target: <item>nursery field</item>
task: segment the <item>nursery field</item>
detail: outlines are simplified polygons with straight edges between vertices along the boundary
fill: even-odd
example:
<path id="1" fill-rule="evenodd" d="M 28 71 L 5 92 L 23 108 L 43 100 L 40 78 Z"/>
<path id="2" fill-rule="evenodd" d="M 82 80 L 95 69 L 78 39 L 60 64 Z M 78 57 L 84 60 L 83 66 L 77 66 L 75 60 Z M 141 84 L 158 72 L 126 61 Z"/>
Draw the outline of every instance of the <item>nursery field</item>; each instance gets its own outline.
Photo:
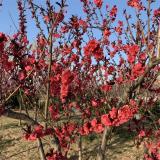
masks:
<path id="1" fill-rule="evenodd" d="M 39 160 L 39 154 L 36 141 L 34 142 L 27 141 L 22 137 L 23 133 L 22 129 L 19 125 L 19 121 L 7 118 L 0 117 L 0 160 Z M 143 151 L 142 147 L 137 148 L 133 140 L 132 141 L 133 136 L 129 134 L 126 130 L 122 128 L 122 129 L 118 130 L 111 140 L 108 146 L 108 150 L 106 151 L 108 156 L 106 159 L 111 160 L 142 160 L 143 158 Z M 85 160 L 89 159 L 90 160 L 96 160 L 96 153 L 92 153 L 93 148 L 97 147 L 96 145 L 97 140 L 98 139 L 93 136 L 92 136 L 87 139 L 83 139 L 82 146 L 83 144 L 83 159 Z M 79 159 L 75 156 L 77 151 L 78 153 L 78 146 L 74 145 L 70 154 L 72 158 L 69 159 L 75 160 Z M 49 147 L 46 144 L 45 147 Z M 44 142 L 45 144 L 45 139 Z"/>

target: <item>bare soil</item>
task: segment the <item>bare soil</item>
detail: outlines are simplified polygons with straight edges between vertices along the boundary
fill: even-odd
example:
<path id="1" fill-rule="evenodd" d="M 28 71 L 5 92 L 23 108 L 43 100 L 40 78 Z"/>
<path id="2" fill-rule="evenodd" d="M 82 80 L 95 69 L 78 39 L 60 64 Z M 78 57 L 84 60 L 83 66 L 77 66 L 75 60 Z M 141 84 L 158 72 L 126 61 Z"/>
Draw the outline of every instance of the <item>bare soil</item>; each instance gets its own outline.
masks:
<path id="1" fill-rule="evenodd" d="M 22 129 L 19 125 L 19 121 L 7 118 L 0 117 L 0 160 L 39 160 L 39 154 L 37 146 L 37 142 L 31 142 L 27 141 L 22 137 L 23 133 Z M 106 152 L 106 156 L 107 154 L 106 160 L 143 160 L 143 147 L 140 146 L 138 150 L 132 139 L 132 136 L 130 135 L 122 129 L 118 131 L 116 135 L 112 138 L 108 147 L 107 146 L 108 150 Z M 96 154 L 95 150 L 93 153 L 93 148 L 99 148 L 95 145 L 97 144 L 97 139 L 83 139 L 83 159 L 86 160 L 96 160 Z M 72 148 L 72 154 L 71 152 L 72 158 L 78 151 L 77 145 L 73 145 Z M 72 160 L 77 160 L 77 159 L 76 155 Z M 46 150 L 47 146 L 45 146 Z"/>

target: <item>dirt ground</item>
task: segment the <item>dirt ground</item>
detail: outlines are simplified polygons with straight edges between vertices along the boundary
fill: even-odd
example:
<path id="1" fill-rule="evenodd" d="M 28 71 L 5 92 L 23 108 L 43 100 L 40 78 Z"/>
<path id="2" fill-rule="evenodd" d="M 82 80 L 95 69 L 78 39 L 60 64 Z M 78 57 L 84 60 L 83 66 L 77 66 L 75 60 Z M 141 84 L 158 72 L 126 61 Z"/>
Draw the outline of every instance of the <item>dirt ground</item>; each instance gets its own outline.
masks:
<path id="1" fill-rule="evenodd" d="M 22 136 L 22 132 L 23 133 L 18 121 L 12 119 L 0 117 L 0 160 L 39 160 L 39 153 L 37 147 L 37 142 L 29 142 L 25 140 Z M 114 137 L 111 141 L 109 146 L 107 147 L 108 149 L 106 152 L 107 158 L 106 156 L 106 160 L 143 160 L 143 150 L 141 146 L 138 150 L 131 139 L 130 135 L 129 135 L 123 131 L 120 130 Z M 96 144 L 95 140 L 90 141 L 84 139 L 83 142 L 83 159 L 86 160 L 96 160 L 96 153 L 91 150 L 96 147 L 95 144 Z M 78 150 L 76 146 L 71 146 L 75 154 Z M 77 160 L 76 156 L 73 160 Z"/>

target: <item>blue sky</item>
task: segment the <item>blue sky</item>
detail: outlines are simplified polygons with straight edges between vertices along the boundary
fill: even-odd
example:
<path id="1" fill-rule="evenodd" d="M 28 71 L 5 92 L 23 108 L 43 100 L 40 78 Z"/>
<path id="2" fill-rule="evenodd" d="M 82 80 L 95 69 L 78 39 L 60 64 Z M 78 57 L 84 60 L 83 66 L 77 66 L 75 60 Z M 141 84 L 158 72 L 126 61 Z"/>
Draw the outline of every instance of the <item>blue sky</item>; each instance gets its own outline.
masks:
<path id="1" fill-rule="evenodd" d="M 0 23 L 1 21 L 0 28 L 0 32 L 3 32 L 7 34 L 12 34 L 16 32 L 16 29 L 14 25 L 15 24 L 17 27 L 18 25 L 18 18 L 17 5 L 16 0 L 3 0 L 3 5 L 4 6 L 0 7 Z M 82 15 L 82 6 L 80 2 L 80 0 L 68 0 L 68 5 L 69 5 L 68 9 L 68 13 L 67 16 L 69 16 L 73 14 L 80 15 Z M 119 10 L 118 17 L 119 19 L 123 19 L 122 13 L 124 8 L 126 8 L 126 0 L 104 0 L 104 4 L 109 4 L 110 7 L 116 4 L 118 6 Z M 27 23 L 28 36 L 31 41 L 35 36 L 36 34 L 36 30 L 35 26 L 34 21 L 31 20 L 31 16 L 29 12 L 27 10 L 28 25 Z M 34 3 L 38 4 L 42 4 L 46 1 L 44 0 L 34 0 Z M 153 7 L 154 8 L 158 8 L 159 5 L 160 7 L 160 0 L 156 0 L 156 2 Z M 134 14 L 133 10 L 132 10 L 129 8 L 127 8 L 128 12 L 129 12 L 132 14 Z M 103 11 L 105 11 L 105 7 L 104 6 Z M 52 1 L 54 2 L 56 0 L 51 0 L 52 3 Z M 145 1 L 146 3 L 146 0 L 142 0 Z M 13 24 L 13 21 L 15 23 Z"/>
<path id="2" fill-rule="evenodd" d="M 3 7 L 0 8 L 0 21 L 1 23 L 0 28 L 0 32 L 4 32 L 8 34 L 12 34 L 16 32 L 16 29 L 13 23 L 14 22 L 17 27 L 18 25 L 18 18 L 17 5 L 16 0 L 3 0 Z M 68 0 L 68 6 L 69 4 L 68 13 L 67 15 L 69 16 L 73 14 L 80 15 L 82 15 L 82 5 L 80 2 L 80 0 Z M 27 24 L 28 35 L 31 40 L 32 38 L 36 34 L 35 31 L 36 31 L 34 23 L 31 19 L 30 21 L 31 16 L 29 12 L 27 10 L 28 26 Z M 109 0 L 104 0 L 104 3 L 108 3 L 108 1 L 110 6 L 111 6 L 117 3 L 118 2 L 120 2 L 120 0 Z M 125 6 L 125 0 L 119 4 L 118 4 L 120 7 L 121 12 L 123 10 L 121 9 Z M 43 0 L 34 0 L 34 1 L 36 4 L 41 3 L 41 4 L 45 1 Z M 53 0 L 52 0 L 50 1 L 55 1 Z M 109 1 L 110 1 L 112 2 L 110 3 Z"/>

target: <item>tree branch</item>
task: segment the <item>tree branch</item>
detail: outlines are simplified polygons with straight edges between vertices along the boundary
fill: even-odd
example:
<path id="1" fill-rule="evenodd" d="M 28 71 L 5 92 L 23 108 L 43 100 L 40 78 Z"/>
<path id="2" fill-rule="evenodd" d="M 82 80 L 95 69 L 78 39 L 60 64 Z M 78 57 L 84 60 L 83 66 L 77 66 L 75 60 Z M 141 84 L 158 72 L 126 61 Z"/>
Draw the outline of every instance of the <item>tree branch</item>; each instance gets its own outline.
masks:
<path id="1" fill-rule="evenodd" d="M 19 120 L 20 119 L 27 122 L 31 125 L 35 125 L 39 123 L 27 115 L 23 113 L 16 112 L 9 109 L 7 109 L 3 112 L 5 113 L 1 116 L 3 116 L 15 119 Z"/>

